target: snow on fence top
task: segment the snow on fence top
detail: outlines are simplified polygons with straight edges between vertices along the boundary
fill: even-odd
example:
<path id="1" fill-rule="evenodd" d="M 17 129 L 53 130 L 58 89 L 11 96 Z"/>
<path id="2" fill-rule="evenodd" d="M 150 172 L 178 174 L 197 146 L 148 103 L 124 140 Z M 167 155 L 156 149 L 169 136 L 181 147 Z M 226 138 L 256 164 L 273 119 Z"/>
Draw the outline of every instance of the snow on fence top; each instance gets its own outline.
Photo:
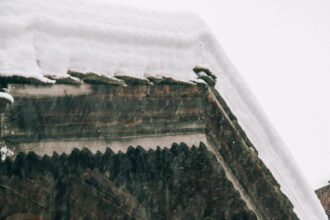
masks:
<path id="1" fill-rule="evenodd" d="M 67 70 L 83 73 L 91 72 L 110 77 L 118 75 L 126 75 L 141 78 L 149 76 L 165 76 L 185 81 L 197 79 L 192 69 L 198 65 L 211 69 L 217 76 L 220 82 L 216 85 L 216 89 L 220 92 L 238 119 L 240 124 L 258 151 L 261 158 L 280 184 L 283 191 L 290 199 L 299 218 L 308 220 L 327 219 L 324 211 L 314 192 L 301 173 L 293 158 L 276 132 L 271 126 L 248 88 L 226 56 L 209 29 L 199 17 L 189 13 L 160 12 L 133 8 L 108 3 L 104 1 L 76 0 L 0 0 L 0 76 L 18 76 L 35 79 L 48 83 L 54 83 L 48 77 L 55 79 L 68 77 Z"/>

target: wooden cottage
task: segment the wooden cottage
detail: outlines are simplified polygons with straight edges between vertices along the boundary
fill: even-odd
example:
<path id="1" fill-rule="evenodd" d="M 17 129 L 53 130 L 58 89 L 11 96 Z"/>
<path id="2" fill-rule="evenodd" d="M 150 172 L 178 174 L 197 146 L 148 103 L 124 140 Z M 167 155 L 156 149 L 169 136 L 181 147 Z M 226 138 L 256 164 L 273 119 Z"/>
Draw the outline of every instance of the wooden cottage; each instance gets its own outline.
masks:
<path id="1" fill-rule="evenodd" d="M 0 6 L 6 13 L 0 14 L 0 28 L 4 28 L 0 35 L 0 143 L 2 160 L 0 166 L 0 219 L 221 219 L 225 220 L 262 219 L 267 220 L 324 219 L 325 215 L 313 191 L 308 187 L 292 159 L 254 101 L 253 97 L 224 54 L 206 25 L 197 17 L 189 13 L 163 13 L 115 5 L 100 1 L 92 2 L 80 0 L 62 1 L 51 1 L 31 0 L 34 4 L 14 0 L 10 2 L 0 2 Z"/>

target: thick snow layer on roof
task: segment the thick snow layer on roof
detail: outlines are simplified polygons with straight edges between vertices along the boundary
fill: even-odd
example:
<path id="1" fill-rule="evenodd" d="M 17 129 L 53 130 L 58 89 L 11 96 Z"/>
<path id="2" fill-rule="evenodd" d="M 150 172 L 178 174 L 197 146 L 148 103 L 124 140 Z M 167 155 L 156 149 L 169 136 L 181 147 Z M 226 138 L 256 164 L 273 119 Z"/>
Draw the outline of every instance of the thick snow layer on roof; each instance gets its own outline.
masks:
<path id="1" fill-rule="evenodd" d="M 66 77 L 68 70 L 85 73 L 92 72 L 105 75 L 111 77 L 117 74 L 131 75 L 142 78 L 148 75 L 171 76 L 184 80 L 197 78 L 191 69 L 203 61 L 204 44 L 199 44 L 201 38 L 208 35 L 208 30 L 200 19 L 192 14 L 184 13 L 161 13 L 152 11 L 138 10 L 133 8 L 92 1 L 58 0 L 48 1 L 36 0 L 28 1 L 16 0 L 12 1 L 2 0 L 0 4 L 0 34 L 1 40 L 0 49 L 0 74 L 5 75 L 21 75 L 47 81 L 44 76 Z"/>
<path id="2" fill-rule="evenodd" d="M 39 80 L 51 83 L 47 76 L 54 78 L 68 77 L 68 70 L 84 73 L 92 72 L 111 77 L 118 75 L 127 75 L 142 78 L 148 76 L 166 76 L 185 81 L 197 79 L 192 68 L 199 66 L 209 68 L 218 76 L 219 82 L 216 87 L 237 117 L 239 122 L 258 151 L 261 158 L 280 184 L 283 191 L 289 198 L 294 205 L 294 209 L 300 219 L 327 219 L 324 210 L 311 187 L 304 178 L 291 155 L 268 121 L 248 88 L 228 59 L 208 28 L 199 17 L 189 13 L 167 13 L 131 8 L 100 1 L 78 0 L 0 0 L 0 76 L 11 76 L 15 75 Z"/>

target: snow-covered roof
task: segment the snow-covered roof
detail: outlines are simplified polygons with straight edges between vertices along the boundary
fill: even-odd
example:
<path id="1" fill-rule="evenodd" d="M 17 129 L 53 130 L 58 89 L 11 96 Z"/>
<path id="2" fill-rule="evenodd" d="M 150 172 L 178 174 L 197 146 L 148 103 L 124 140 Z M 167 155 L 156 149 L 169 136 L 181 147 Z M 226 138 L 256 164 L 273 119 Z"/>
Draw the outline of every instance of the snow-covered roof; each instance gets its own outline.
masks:
<path id="1" fill-rule="evenodd" d="M 215 87 L 221 94 L 237 117 L 240 124 L 258 151 L 260 157 L 280 184 L 283 191 L 294 205 L 294 209 L 300 219 L 327 219 L 323 209 L 313 190 L 300 171 L 290 153 L 281 139 L 272 127 L 252 94 L 225 54 L 210 30 L 198 16 L 190 13 L 179 13 L 144 10 L 112 4 L 102 1 L 76 0 L 1 0 L 0 5 L 0 76 L 17 76 L 36 79 L 48 83 L 55 83 L 48 76 L 54 79 L 69 77 L 68 71 L 84 73 L 92 72 L 109 77 L 113 77 L 117 75 L 126 75 L 141 78 L 152 76 L 164 76 L 174 78 L 178 80 L 187 81 L 197 79 L 192 69 L 197 66 L 208 68 L 218 77 L 219 82 Z"/>
<path id="2" fill-rule="evenodd" d="M 196 75 L 192 71 L 193 67 L 203 62 L 208 54 L 209 49 L 204 47 L 213 46 L 198 42 L 213 42 L 203 38 L 210 37 L 208 28 L 204 24 L 199 17 L 189 13 L 163 13 L 151 11 L 139 10 L 133 8 L 99 2 L 68 0 L 70 1 L 45 1 L 33 0 L 28 2 L 24 1 L 4 1 L 0 3 L 1 56 L 0 71 L 2 75 L 17 75 L 35 78 L 44 81 L 51 82 L 43 76 L 66 77 L 68 70 L 85 73 L 92 72 L 105 75 L 111 77 L 117 74 L 131 75 L 142 78 L 148 75 L 169 75 L 182 80 L 195 79 Z"/>

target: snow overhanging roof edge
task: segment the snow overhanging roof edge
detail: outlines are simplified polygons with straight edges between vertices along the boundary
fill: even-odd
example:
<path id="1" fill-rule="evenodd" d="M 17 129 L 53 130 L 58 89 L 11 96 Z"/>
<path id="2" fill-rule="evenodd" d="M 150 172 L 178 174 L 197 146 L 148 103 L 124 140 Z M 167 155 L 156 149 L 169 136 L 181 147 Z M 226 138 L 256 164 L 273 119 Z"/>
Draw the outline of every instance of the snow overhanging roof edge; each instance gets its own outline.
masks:
<path id="1" fill-rule="evenodd" d="M 46 83 L 54 83 L 54 79 L 69 77 L 68 70 L 84 73 L 94 72 L 110 78 L 119 75 L 126 75 L 138 78 L 144 78 L 150 76 L 160 77 L 164 76 L 183 81 L 196 80 L 196 75 L 193 71 L 193 67 L 200 66 L 211 69 L 216 75 L 220 82 L 215 87 L 225 100 L 233 112 L 237 117 L 240 124 L 258 151 L 260 157 L 279 183 L 283 191 L 294 205 L 294 209 L 300 219 L 327 219 L 324 211 L 313 190 L 300 171 L 293 158 L 283 142 L 269 122 L 258 103 L 246 84 L 225 54 L 223 50 L 209 29 L 199 17 L 189 13 L 163 13 L 112 4 L 101 1 L 91 2 L 84 0 L 51 0 L 47 1 L 33 0 L 28 2 L 20 0 L 5 0 L 0 2 L 0 68 L 0 77 L 7 77 L 16 76 L 36 79 Z"/>

